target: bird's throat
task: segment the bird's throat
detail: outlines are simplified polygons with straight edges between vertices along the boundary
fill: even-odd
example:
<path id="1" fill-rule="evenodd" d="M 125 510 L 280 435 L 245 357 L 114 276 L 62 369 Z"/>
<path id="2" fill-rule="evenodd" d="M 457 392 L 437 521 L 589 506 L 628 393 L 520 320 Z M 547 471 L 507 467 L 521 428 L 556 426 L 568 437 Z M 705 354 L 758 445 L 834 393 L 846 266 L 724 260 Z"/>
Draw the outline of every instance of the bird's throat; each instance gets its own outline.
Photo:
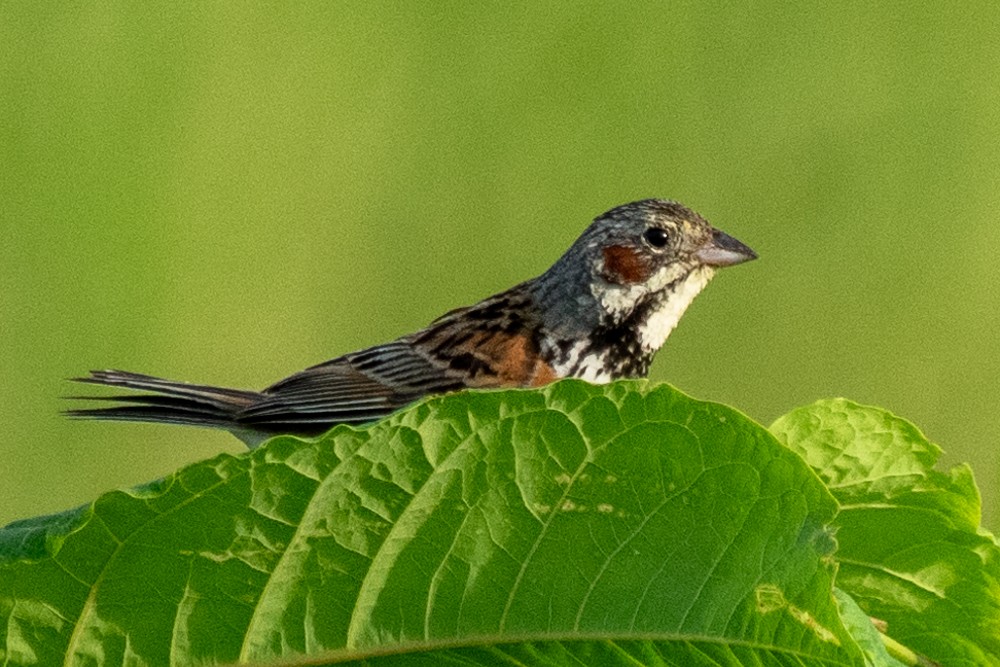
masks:
<path id="1" fill-rule="evenodd" d="M 655 301 L 637 324 L 637 335 L 640 349 L 653 355 L 663 345 L 693 300 L 708 283 L 714 275 L 714 271 L 708 267 L 697 267 L 672 286 L 665 289 L 654 296 Z"/>
<path id="2" fill-rule="evenodd" d="M 709 282 L 714 272 L 709 267 L 699 267 L 660 290 L 636 299 L 628 311 L 609 312 L 602 323 L 591 333 L 585 344 L 574 346 L 573 353 L 561 360 L 565 365 L 557 369 L 568 375 L 600 383 L 622 378 L 645 377 L 656 353 L 665 342 L 694 298 Z"/>

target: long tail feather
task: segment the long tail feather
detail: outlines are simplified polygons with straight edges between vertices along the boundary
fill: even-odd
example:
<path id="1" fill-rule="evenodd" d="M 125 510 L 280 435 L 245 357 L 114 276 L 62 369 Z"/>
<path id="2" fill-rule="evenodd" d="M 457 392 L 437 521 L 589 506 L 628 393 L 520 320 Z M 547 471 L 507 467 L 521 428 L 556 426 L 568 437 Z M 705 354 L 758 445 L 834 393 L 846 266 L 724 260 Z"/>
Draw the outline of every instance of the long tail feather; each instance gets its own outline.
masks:
<path id="1" fill-rule="evenodd" d="M 240 427 L 236 422 L 236 416 L 249 405 L 260 398 L 260 393 L 203 385 L 194 385 L 118 370 L 91 371 L 89 376 L 72 379 L 77 382 L 152 392 L 151 394 L 79 397 L 87 400 L 110 401 L 122 404 L 109 407 L 73 409 L 64 411 L 65 415 L 72 418 L 181 424 L 233 429 Z"/>

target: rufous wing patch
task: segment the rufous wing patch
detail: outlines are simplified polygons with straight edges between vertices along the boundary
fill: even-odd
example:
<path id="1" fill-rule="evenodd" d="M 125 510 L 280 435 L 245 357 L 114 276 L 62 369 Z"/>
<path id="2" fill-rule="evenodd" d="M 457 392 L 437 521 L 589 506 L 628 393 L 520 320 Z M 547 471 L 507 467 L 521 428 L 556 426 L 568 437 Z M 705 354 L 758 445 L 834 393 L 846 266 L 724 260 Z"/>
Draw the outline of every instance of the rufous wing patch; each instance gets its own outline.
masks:
<path id="1" fill-rule="evenodd" d="M 522 334 L 510 334 L 502 332 L 479 332 L 468 343 L 471 353 L 482 362 L 484 367 L 490 370 L 486 373 L 481 373 L 468 379 L 469 386 L 486 387 L 513 387 L 542 386 L 559 378 L 552 366 L 542 359 L 529 336 Z"/>
<path id="2" fill-rule="evenodd" d="M 634 247 L 620 246 L 609 246 L 603 250 L 603 277 L 610 282 L 622 285 L 636 284 L 645 282 L 652 276 L 653 270 L 652 264 L 648 258 Z"/>
<path id="3" fill-rule="evenodd" d="M 535 363 L 529 380 L 528 385 L 534 387 L 538 387 L 546 385 L 559 379 L 554 368 L 549 364 L 540 358 L 538 358 Z"/>

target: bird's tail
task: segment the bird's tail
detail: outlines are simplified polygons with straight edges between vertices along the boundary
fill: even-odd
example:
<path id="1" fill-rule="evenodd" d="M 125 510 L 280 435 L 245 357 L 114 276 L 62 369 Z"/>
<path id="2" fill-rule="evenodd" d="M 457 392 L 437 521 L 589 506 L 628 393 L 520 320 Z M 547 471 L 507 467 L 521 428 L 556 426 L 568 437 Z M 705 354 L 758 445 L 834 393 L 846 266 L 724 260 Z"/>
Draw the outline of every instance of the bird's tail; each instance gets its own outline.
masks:
<path id="1" fill-rule="evenodd" d="M 126 388 L 151 393 L 127 395 L 71 397 L 79 399 L 114 402 L 119 404 L 111 407 L 71 409 L 62 413 L 71 418 L 166 423 L 222 428 L 229 430 L 237 429 L 236 416 L 245 408 L 261 396 L 257 392 L 183 383 L 119 370 L 91 371 L 87 377 L 73 378 L 76 382 Z"/>

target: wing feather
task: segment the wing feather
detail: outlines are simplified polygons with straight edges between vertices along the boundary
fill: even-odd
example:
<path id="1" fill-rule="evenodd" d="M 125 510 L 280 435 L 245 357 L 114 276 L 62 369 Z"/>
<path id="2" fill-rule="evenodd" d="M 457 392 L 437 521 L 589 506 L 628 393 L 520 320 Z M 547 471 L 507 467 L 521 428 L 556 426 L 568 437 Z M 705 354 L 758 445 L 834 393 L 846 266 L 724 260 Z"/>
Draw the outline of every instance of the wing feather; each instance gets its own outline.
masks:
<path id="1" fill-rule="evenodd" d="M 362 423 L 379 419 L 428 394 L 460 389 L 463 385 L 459 376 L 444 363 L 428 358 L 401 339 L 322 363 L 288 377 L 265 389 L 257 400 L 237 415 L 237 421 L 248 426 L 272 428 L 280 424 L 335 423 Z"/>

